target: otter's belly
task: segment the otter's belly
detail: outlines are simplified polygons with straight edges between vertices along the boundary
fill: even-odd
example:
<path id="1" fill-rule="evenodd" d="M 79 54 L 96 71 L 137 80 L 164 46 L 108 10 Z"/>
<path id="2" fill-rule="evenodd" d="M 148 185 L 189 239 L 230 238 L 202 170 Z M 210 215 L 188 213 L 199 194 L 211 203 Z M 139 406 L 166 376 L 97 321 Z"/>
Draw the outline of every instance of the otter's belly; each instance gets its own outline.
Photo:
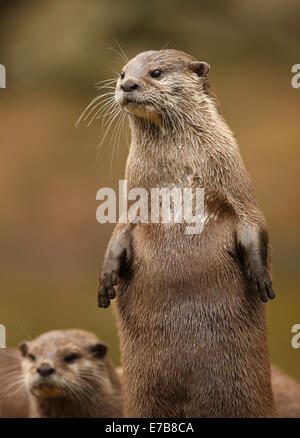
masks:
<path id="1" fill-rule="evenodd" d="M 179 227 L 162 228 L 156 225 L 137 226 L 134 230 L 133 237 L 134 260 L 131 273 L 128 277 L 121 279 L 117 296 L 117 308 L 120 324 L 129 334 L 138 332 L 140 339 L 142 332 L 147 336 L 156 331 L 172 336 L 172 331 L 194 333 L 195 337 L 202 329 L 199 322 L 202 317 L 206 326 L 211 316 L 225 320 L 228 311 L 232 323 L 232 316 L 237 315 L 237 320 L 245 307 L 245 303 L 248 299 L 245 283 L 240 267 L 231 254 L 234 250 L 234 244 L 233 233 L 230 227 L 223 224 L 222 228 L 218 227 L 205 229 L 201 235 L 185 235 Z"/>
<path id="2" fill-rule="evenodd" d="M 201 234 L 186 234 L 184 226 L 175 225 L 171 226 L 142 224 L 135 227 L 132 233 L 134 260 L 132 270 L 132 279 L 138 288 L 142 282 L 156 287 L 162 288 L 166 291 L 170 289 L 180 290 L 184 288 L 186 292 L 202 289 L 204 290 L 213 289 L 221 282 L 222 284 L 235 282 L 237 278 L 241 279 L 240 267 L 232 255 L 235 251 L 234 234 L 231 220 L 223 221 L 221 226 L 216 222 L 209 222 L 204 228 Z M 183 299 L 182 293 L 179 298 Z"/>
<path id="3" fill-rule="evenodd" d="M 228 250 L 234 249 L 229 227 L 226 233 L 219 229 L 204 233 L 200 236 L 183 236 L 176 230 L 169 230 L 162 233 L 157 230 L 140 228 L 134 231 L 134 261 L 131 276 L 120 281 L 120 288 L 116 301 L 122 358 L 125 375 L 131 390 L 142 382 L 149 382 L 162 390 L 162 396 L 175 382 L 180 394 L 184 394 L 195 381 L 200 383 L 204 393 L 207 389 L 205 382 L 227 379 L 226 373 L 220 375 L 216 364 L 222 363 L 222 367 L 229 370 L 240 369 L 242 373 L 235 378 L 242 382 L 244 366 L 243 359 L 255 355 L 263 355 L 267 359 L 267 352 L 262 353 L 260 340 L 265 328 L 264 308 L 258 297 L 247 292 L 243 276 L 237 262 L 230 255 Z"/>

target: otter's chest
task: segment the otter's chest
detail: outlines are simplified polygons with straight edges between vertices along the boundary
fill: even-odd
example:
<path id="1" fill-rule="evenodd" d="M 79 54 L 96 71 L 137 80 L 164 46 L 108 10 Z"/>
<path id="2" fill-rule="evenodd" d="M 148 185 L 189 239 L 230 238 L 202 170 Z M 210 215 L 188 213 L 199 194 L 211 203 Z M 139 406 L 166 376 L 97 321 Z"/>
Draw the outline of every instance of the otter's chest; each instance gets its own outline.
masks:
<path id="1" fill-rule="evenodd" d="M 220 266 L 226 269 L 227 261 L 230 265 L 232 261 L 230 254 L 234 252 L 234 235 L 231 221 L 218 221 L 214 217 L 203 217 L 203 226 L 198 229 L 182 224 L 137 224 L 134 228 L 132 235 L 132 239 L 134 254 L 134 267 L 137 273 L 142 271 L 144 275 L 150 275 L 159 281 L 160 278 L 165 281 L 167 277 L 171 281 L 177 281 L 184 280 L 188 277 L 190 282 L 193 277 L 197 281 L 202 275 L 206 276 L 214 272 Z M 190 235 L 187 229 L 196 233 Z"/>

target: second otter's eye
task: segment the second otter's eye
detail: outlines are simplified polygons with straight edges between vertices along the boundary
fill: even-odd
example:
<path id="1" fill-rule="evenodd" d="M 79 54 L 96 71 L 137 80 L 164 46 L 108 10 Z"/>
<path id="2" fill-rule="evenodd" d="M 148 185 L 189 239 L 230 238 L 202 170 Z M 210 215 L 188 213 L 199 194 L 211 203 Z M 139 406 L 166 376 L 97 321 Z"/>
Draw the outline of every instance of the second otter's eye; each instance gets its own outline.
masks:
<path id="1" fill-rule="evenodd" d="M 125 75 L 125 73 L 123 70 L 120 75 L 121 79 L 124 79 Z"/>
<path id="2" fill-rule="evenodd" d="M 28 354 L 28 356 L 31 361 L 35 361 L 36 358 L 35 357 L 33 354 Z"/>
<path id="3" fill-rule="evenodd" d="M 156 70 L 151 71 L 150 76 L 151 74 L 151 77 L 155 78 L 159 77 L 162 73 L 163 72 L 159 69 L 154 69 Z"/>
<path id="4" fill-rule="evenodd" d="M 71 363 L 78 359 L 79 359 L 80 355 L 76 353 L 71 353 L 66 356 L 65 355 L 64 361 L 68 363 Z"/>

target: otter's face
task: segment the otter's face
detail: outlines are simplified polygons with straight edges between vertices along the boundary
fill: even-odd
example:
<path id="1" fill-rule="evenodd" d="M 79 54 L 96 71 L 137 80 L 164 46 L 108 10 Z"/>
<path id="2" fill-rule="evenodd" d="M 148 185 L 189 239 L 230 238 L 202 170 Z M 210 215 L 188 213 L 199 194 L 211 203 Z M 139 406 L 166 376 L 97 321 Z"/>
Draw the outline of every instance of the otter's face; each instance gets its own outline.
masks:
<path id="1" fill-rule="evenodd" d="M 23 342 L 19 347 L 23 357 L 22 364 L 22 369 L 26 384 L 29 390 L 34 396 L 47 398 L 62 397 L 66 396 L 70 397 L 80 393 L 83 387 L 89 386 L 89 381 L 97 379 L 98 366 L 101 370 L 101 363 L 107 351 L 107 347 L 99 341 L 91 344 L 90 340 L 78 339 L 74 336 L 69 338 L 65 333 L 60 337 L 56 332 L 50 332 L 30 342 Z"/>
<path id="2" fill-rule="evenodd" d="M 174 115 L 185 112 L 189 106 L 189 98 L 196 95 L 199 102 L 202 93 L 204 98 L 205 94 L 204 86 L 206 82 L 205 78 L 209 70 L 208 64 L 204 62 L 199 62 L 185 53 L 174 50 L 163 50 L 161 51 L 154 51 L 144 52 L 138 55 L 126 64 L 123 69 L 117 82 L 115 93 L 115 100 L 125 111 L 136 116 L 152 120 L 156 122 L 164 116 L 169 116 L 174 119 Z"/>

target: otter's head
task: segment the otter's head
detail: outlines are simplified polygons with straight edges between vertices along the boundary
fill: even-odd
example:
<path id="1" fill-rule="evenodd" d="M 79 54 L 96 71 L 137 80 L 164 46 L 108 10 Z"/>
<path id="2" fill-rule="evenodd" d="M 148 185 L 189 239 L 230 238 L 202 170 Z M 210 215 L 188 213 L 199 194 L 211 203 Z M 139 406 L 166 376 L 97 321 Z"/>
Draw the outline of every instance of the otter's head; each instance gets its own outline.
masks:
<path id="1" fill-rule="evenodd" d="M 23 357 L 22 362 L 22 368 L 25 382 L 29 390 L 34 396 L 47 398 L 64 397 L 76 398 L 81 393 L 85 393 L 85 395 L 93 389 L 93 383 L 99 379 L 104 362 L 107 349 L 106 345 L 99 341 L 95 334 L 79 330 L 56 330 L 45 333 L 30 342 L 21 342 L 19 348 Z"/>
<path id="2" fill-rule="evenodd" d="M 116 85 L 115 96 L 116 101 L 127 113 L 141 118 L 148 119 L 159 125 L 168 119 L 174 122 L 180 122 L 181 117 L 190 113 L 195 113 L 195 105 L 199 106 L 210 96 L 210 92 L 207 77 L 209 66 L 206 62 L 198 61 L 195 58 L 180 51 L 167 49 L 169 50 L 152 51 L 148 51 L 141 53 L 131 60 L 124 66 Z"/>

